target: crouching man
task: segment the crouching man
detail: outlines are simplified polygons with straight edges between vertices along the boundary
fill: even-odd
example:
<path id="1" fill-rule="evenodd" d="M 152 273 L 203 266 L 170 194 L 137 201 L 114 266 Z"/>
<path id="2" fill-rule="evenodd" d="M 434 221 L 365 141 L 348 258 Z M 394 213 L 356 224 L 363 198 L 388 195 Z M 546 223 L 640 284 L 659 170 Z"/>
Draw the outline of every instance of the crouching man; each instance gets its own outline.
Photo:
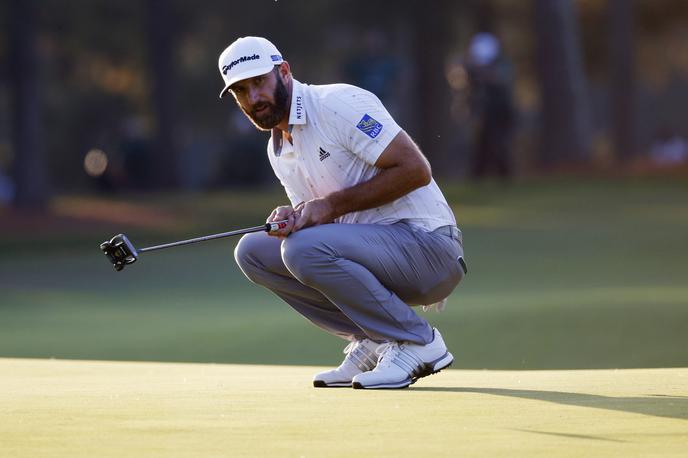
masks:
<path id="1" fill-rule="evenodd" d="M 318 327 L 348 341 L 345 359 L 338 368 L 314 375 L 315 387 L 403 388 L 450 365 L 454 361 L 439 331 L 416 313 L 411 306 L 443 303 L 467 272 L 463 256 L 462 238 L 453 214 L 431 174 L 430 165 L 413 140 L 399 127 L 376 96 L 356 86 L 343 84 L 307 85 L 294 79 L 289 65 L 274 45 L 263 37 L 242 37 L 226 48 L 219 58 L 219 68 L 225 84 L 220 96 L 231 93 L 239 107 L 258 129 L 272 133 L 267 146 L 268 158 L 290 201 L 290 205 L 278 206 L 267 221 L 289 220 L 286 227 L 276 232 L 244 235 L 235 249 L 236 262 L 252 282 L 265 286 Z"/>

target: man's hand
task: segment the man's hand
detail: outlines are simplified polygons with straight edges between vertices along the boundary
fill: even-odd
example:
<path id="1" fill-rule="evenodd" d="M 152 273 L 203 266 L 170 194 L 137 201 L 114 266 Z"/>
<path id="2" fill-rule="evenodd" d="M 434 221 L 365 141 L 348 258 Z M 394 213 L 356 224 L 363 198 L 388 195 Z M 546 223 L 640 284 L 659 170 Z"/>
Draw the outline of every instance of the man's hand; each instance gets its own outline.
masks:
<path id="1" fill-rule="evenodd" d="M 277 221 L 287 220 L 287 225 L 283 228 L 276 231 L 268 232 L 268 235 L 281 238 L 285 238 L 293 229 L 296 216 L 295 209 L 290 206 L 281 206 L 274 209 L 266 221 L 266 223 L 269 223 Z"/>
<path id="2" fill-rule="evenodd" d="M 323 198 L 317 198 L 298 205 L 295 211 L 296 217 L 295 222 L 291 231 L 294 232 L 303 228 L 332 222 L 334 219 L 334 209 L 328 200 Z"/>

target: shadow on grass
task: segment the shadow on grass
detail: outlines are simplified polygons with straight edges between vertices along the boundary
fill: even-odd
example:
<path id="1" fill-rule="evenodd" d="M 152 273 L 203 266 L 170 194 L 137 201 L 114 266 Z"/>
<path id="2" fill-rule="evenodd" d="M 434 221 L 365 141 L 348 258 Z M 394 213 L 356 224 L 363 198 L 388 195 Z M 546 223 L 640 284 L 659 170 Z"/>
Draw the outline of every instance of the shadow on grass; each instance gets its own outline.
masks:
<path id="1" fill-rule="evenodd" d="M 652 416 L 688 420 L 688 396 L 650 395 L 639 397 L 614 397 L 590 394 L 549 391 L 502 389 L 498 388 L 450 387 L 413 387 L 413 391 L 455 392 L 460 393 L 477 393 L 537 400 L 559 404 L 619 411 L 635 413 Z"/>
<path id="2" fill-rule="evenodd" d="M 558 432 L 544 431 L 521 429 L 513 429 L 516 431 L 536 434 L 574 439 L 591 440 L 609 442 L 623 443 L 627 442 L 627 441 L 598 436 L 578 434 L 562 433 Z"/>

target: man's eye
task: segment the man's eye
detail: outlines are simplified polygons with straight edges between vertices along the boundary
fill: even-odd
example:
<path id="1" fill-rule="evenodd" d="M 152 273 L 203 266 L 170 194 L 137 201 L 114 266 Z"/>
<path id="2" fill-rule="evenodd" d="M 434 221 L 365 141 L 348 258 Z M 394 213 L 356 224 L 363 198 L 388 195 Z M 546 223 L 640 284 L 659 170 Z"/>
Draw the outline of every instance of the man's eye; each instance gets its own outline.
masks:
<path id="1" fill-rule="evenodd" d="M 254 78 L 254 83 L 259 84 L 261 84 L 263 82 L 264 78 L 261 76 L 259 76 Z"/>

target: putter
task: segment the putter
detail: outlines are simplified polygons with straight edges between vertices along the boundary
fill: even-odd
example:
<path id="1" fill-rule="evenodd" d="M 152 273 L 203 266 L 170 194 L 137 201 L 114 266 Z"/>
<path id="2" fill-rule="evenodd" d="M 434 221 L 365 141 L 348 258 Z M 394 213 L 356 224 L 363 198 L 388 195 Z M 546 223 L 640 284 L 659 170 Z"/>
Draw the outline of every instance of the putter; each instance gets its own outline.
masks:
<path id="1" fill-rule="evenodd" d="M 261 231 L 270 232 L 276 231 L 287 226 L 288 220 L 267 223 L 263 225 L 216 234 L 149 247 L 143 248 L 137 250 L 134 246 L 124 234 L 118 234 L 108 241 L 103 242 L 100 246 L 100 248 L 113 265 L 115 271 L 121 271 L 126 265 L 131 264 L 137 261 L 141 253 L 164 249 L 178 246 L 191 244 L 205 241 Z"/>

